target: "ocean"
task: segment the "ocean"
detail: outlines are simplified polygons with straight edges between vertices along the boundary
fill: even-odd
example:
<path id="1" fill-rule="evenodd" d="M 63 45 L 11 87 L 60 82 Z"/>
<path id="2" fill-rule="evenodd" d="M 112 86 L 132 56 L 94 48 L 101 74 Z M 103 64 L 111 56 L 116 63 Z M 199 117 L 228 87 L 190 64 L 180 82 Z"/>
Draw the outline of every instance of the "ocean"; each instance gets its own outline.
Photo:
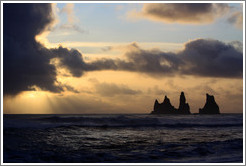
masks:
<path id="1" fill-rule="evenodd" d="M 198 115 L 156 115 L 138 114 L 116 115 L 36 115 L 3 115 L 3 162 L 6 163 L 243 163 L 243 114 Z"/>

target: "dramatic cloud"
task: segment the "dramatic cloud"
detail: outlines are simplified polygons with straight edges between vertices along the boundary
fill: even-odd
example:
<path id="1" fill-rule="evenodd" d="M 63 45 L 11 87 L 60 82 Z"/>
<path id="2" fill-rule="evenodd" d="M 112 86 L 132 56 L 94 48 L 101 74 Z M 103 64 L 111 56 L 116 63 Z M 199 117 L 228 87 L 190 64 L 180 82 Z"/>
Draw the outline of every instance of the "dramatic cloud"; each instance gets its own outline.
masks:
<path id="1" fill-rule="evenodd" d="M 222 15 L 229 10 L 229 6 L 226 4 L 219 4 L 213 3 L 215 4 L 207 3 L 164 3 L 156 4 L 158 3 L 154 3 L 152 4 L 145 4 L 140 12 L 130 12 L 130 16 L 132 17 L 141 18 L 147 18 L 152 20 L 161 21 L 167 23 L 181 23 L 185 24 L 187 23 L 200 24 L 204 24 L 213 22 L 216 18 Z"/>
<path id="2" fill-rule="evenodd" d="M 47 4 L 9 4 L 5 3 L 3 6 L 3 51 L 3 75 L 4 79 L 3 83 L 4 87 L 4 94 L 16 94 L 21 91 L 30 90 L 31 86 L 35 85 L 45 90 L 48 90 L 54 92 L 58 92 L 63 91 L 61 87 L 55 85 L 56 81 L 56 71 L 55 66 L 51 65 L 49 56 L 44 55 L 44 48 L 40 44 L 35 41 L 35 36 L 39 34 L 47 28 L 53 20 L 51 13 L 51 5 Z"/>
<path id="3" fill-rule="evenodd" d="M 86 68 L 86 65 L 80 52 L 74 49 L 70 50 L 66 49 L 68 48 L 59 47 L 58 49 L 50 49 L 50 54 L 54 57 L 58 58 L 59 60 L 59 65 L 68 69 L 72 75 L 72 76 L 77 77 L 78 77 L 82 76 L 83 72 Z"/>
<path id="4" fill-rule="evenodd" d="M 243 54 L 230 44 L 226 44 L 217 40 L 211 40 L 200 39 L 190 42 L 185 45 L 185 49 L 178 54 L 182 59 L 186 63 L 181 66 L 181 72 L 185 74 L 194 75 L 204 76 L 217 77 L 242 77 L 243 73 Z"/>
<path id="5" fill-rule="evenodd" d="M 36 87 L 53 92 L 61 92 L 65 89 L 74 91 L 74 90 L 58 82 L 56 78 L 56 69 L 55 65 L 51 64 L 51 59 L 56 58 L 60 59 L 61 64 L 67 68 L 75 76 L 81 76 L 82 71 L 76 71 L 78 64 L 83 65 L 82 55 L 75 50 L 70 50 L 61 47 L 57 49 L 48 50 L 35 40 L 35 36 L 50 28 L 54 20 L 52 13 L 52 9 L 51 4 L 12 4 L 5 3 L 3 6 L 3 42 L 4 40 L 3 49 L 3 66 L 3 75 L 4 79 L 3 83 L 4 87 L 4 94 L 15 95 L 23 91 L 32 90 Z"/>
<path id="6" fill-rule="evenodd" d="M 173 75 L 174 72 L 177 71 L 177 67 L 182 63 L 178 57 L 176 57 L 174 53 L 168 53 L 162 52 L 158 50 L 144 50 L 139 47 L 136 43 L 132 43 L 132 44 L 128 46 L 128 50 L 129 50 L 125 55 L 126 60 L 116 59 L 117 60 L 109 59 L 100 59 L 87 64 L 89 70 L 119 70 L 130 71 L 147 73 L 153 75 L 159 75 L 160 73 L 164 75 Z"/>
<path id="7" fill-rule="evenodd" d="M 57 67 L 61 67 L 67 69 L 73 77 L 81 77 L 84 72 L 102 70 L 119 70 L 144 73 L 153 76 L 191 75 L 213 77 L 227 77 L 242 78 L 243 70 L 243 56 L 241 48 L 242 44 L 236 42 L 228 44 L 216 40 L 202 39 L 193 40 L 185 44 L 185 49 L 177 53 L 164 52 L 157 49 L 147 50 L 141 48 L 135 43 L 130 45 L 125 55 L 125 59 L 101 59 L 93 61 L 89 63 L 85 62 L 81 53 L 74 49 L 70 50 L 62 47 L 49 49 L 46 48 L 35 40 L 35 36 L 40 34 L 51 26 L 54 20 L 51 10 L 51 4 L 12 4 L 3 3 L 3 48 L 3 89 L 4 95 L 16 95 L 23 91 L 31 90 L 39 88 L 42 90 L 59 93 L 66 90 L 78 92 L 71 87 L 63 84 L 57 81 Z M 116 92 L 132 94 L 139 92 L 125 87 L 120 87 L 112 85 L 105 85 L 108 89 L 113 88 Z M 58 60 L 56 64 L 52 63 L 53 60 Z"/>
<path id="8" fill-rule="evenodd" d="M 185 44 L 185 48 L 181 51 L 177 53 L 165 52 L 158 50 L 145 50 L 138 47 L 136 43 L 131 44 L 129 47 L 129 51 L 125 54 L 127 60 L 117 60 L 105 59 L 92 62 L 87 64 L 90 70 L 100 70 L 104 69 L 119 70 L 131 71 L 149 74 L 151 76 L 162 76 L 185 75 L 191 75 L 211 77 L 228 77 L 241 78 L 243 73 L 243 56 L 242 51 L 243 50 L 239 51 L 239 47 L 234 47 L 234 45 L 240 46 L 237 41 L 231 44 L 227 44 L 217 40 L 207 39 L 198 39 L 189 42 Z"/>
<path id="9" fill-rule="evenodd" d="M 241 12 L 237 12 L 233 13 L 228 19 L 228 22 L 234 25 L 239 29 L 243 29 L 243 13 Z"/>

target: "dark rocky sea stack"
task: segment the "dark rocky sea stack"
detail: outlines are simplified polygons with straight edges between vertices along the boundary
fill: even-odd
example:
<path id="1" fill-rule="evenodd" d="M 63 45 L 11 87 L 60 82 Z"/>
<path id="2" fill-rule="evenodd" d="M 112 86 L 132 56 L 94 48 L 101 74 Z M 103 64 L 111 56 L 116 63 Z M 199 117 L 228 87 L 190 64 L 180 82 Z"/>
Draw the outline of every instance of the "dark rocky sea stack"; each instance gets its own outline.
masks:
<path id="1" fill-rule="evenodd" d="M 215 101 L 214 96 L 207 94 L 206 95 L 206 101 L 205 106 L 201 109 L 199 109 L 199 114 L 220 114 L 220 112 L 219 107 Z"/>
<path id="2" fill-rule="evenodd" d="M 190 114 L 190 108 L 188 103 L 186 103 L 186 99 L 184 93 L 185 92 L 181 92 L 180 98 L 180 102 L 178 110 L 177 109 L 178 114 Z"/>
<path id="3" fill-rule="evenodd" d="M 190 114 L 190 108 L 188 103 L 186 103 L 186 99 L 184 95 L 184 92 L 181 92 L 180 99 L 180 104 L 178 109 L 177 109 L 173 106 L 172 105 L 168 97 L 166 95 L 163 102 L 164 103 L 159 103 L 158 100 L 155 100 L 154 109 L 155 110 L 150 113 L 153 114 Z"/>
<path id="4" fill-rule="evenodd" d="M 158 100 L 155 100 L 154 109 L 155 110 L 150 113 L 152 114 L 173 114 L 175 108 L 174 107 L 170 102 L 169 98 L 166 96 L 165 97 L 163 103 L 159 104 Z"/>

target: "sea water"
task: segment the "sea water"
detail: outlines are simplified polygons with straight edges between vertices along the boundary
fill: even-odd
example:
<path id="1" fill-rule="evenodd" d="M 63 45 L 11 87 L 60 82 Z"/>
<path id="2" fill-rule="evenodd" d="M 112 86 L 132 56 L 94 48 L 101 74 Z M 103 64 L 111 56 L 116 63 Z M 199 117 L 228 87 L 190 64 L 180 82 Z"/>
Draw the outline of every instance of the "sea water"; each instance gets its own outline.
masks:
<path id="1" fill-rule="evenodd" d="M 143 114 L 139 115 L 4 115 L 3 120 L 3 162 L 6 163 L 222 163 L 243 162 L 243 114 L 198 115 L 152 115 Z"/>

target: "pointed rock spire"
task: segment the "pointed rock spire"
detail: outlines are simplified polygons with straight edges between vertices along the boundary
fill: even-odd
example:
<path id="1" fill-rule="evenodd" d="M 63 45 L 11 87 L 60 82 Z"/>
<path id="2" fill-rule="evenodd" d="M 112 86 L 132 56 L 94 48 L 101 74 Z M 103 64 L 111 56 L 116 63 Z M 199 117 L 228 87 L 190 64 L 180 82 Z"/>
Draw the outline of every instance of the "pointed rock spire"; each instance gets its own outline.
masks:
<path id="1" fill-rule="evenodd" d="M 186 99 L 184 93 L 185 92 L 181 92 L 180 98 L 180 102 L 178 110 L 177 110 L 179 114 L 190 114 L 190 108 L 188 103 L 186 103 Z"/>
<path id="2" fill-rule="evenodd" d="M 157 110 L 158 109 L 160 104 L 159 103 L 157 99 L 156 98 L 154 106 L 154 110 Z"/>
<path id="3" fill-rule="evenodd" d="M 180 99 L 180 105 L 183 104 L 185 104 L 186 100 L 184 93 L 185 92 L 181 92 Z"/>
<path id="4" fill-rule="evenodd" d="M 166 96 L 165 97 L 163 103 L 170 103 L 170 99 Z"/>
<path id="5" fill-rule="evenodd" d="M 213 95 L 206 94 L 206 102 L 203 108 L 201 109 L 199 109 L 199 114 L 220 114 L 220 112 L 219 107 L 215 101 L 215 100 Z"/>
<path id="6" fill-rule="evenodd" d="M 170 100 L 166 95 L 164 98 L 164 99 L 163 103 L 159 103 L 158 100 L 155 100 L 154 109 L 151 114 L 173 114 L 174 110 L 175 110 L 174 106 L 171 105 Z"/>
<path id="7" fill-rule="evenodd" d="M 163 102 L 161 103 L 158 102 L 158 100 L 155 100 L 154 109 L 151 113 L 152 114 L 190 114 L 190 108 L 188 103 L 186 103 L 186 99 L 184 93 L 185 92 L 181 92 L 180 98 L 180 102 L 179 109 L 177 109 L 171 104 L 170 100 L 166 95 L 164 98 Z"/>

